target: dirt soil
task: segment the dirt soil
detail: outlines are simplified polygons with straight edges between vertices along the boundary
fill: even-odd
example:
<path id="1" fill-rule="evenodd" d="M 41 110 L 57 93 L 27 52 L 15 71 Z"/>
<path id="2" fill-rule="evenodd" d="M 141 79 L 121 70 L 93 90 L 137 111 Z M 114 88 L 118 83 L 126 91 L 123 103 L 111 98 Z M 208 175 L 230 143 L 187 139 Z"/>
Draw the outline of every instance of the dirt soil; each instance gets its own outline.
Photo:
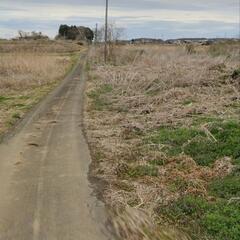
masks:
<path id="1" fill-rule="evenodd" d="M 79 63 L 72 72 L 62 83 L 59 87 L 46 98 L 23 120 L 12 134 L 6 137 L 0 147 L 0 240 L 41 240 L 45 239 L 52 240 L 105 240 L 114 238 L 108 236 L 106 229 L 106 212 L 104 206 L 92 193 L 92 188 L 88 180 L 88 168 L 91 160 L 87 144 L 82 132 L 82 116 L 83 94 L 85 82 L 83 56 Z"/>

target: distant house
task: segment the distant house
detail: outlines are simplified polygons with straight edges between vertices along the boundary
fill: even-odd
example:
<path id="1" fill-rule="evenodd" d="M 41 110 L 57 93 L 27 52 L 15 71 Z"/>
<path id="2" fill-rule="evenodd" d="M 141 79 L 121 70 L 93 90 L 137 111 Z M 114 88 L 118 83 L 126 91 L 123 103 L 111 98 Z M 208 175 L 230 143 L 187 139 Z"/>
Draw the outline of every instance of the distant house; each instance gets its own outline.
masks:
<path id="1" fill-rule="evenodd" d="M 218 38 L 185 38 L 173 39 L 169 39 L 165 41 L 161 39 L 145 38 L 135 38 L 137 39 L 128 40 L 124 40 L 118 41 L 115 43 L 122 44 L 168 44 L 179 45 L 190 44 L 205 45 L 209 45 L 220 42 L 231 41 L 240 41 L 240 40 L 236 38 L 237 39 Z"/>
<path id="2" fill-rule="evenodd" d="M 169 39 L 165 41 L 165 43 L 170 44 L 181 44 L 181 41 L 177 39 Z"/>
<path id="3" fill-rule="evenodd" d="M 136 39 L 132 39 L 131 42 L 133 44 L 152 44 L 163 43 L 165 42 L 161 39 L 145 38 L 138 38 Z"/>
<path id="4" fill-rule="evenodd" d="M 81 26 L 75 26 L 61 25 L 59 28 L 59 32 L 57 37 L 55 38 L 59 39 L 74 40 L 81 41 L 92 42 L 92 41 L 94 37 L 94 33 L 90 28 Z"/>
<path id="5" fill-rule="evenodd" d="M 195 44 L 206 45 L 210 45 L 219 42 L 229 41 L 229 40 L 233 41 L 236 39 L 219 38 L 180 38 L 178 39 L 169 39 L 165 41 L 168 44 Z"/>

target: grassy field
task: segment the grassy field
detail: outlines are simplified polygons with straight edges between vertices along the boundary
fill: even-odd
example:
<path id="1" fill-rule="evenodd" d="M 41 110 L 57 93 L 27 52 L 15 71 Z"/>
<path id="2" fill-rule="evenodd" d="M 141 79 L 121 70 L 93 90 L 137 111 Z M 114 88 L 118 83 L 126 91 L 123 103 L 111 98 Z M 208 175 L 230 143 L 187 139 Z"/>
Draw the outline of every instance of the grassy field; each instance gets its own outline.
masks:
<path id="1" fill-rule="evenodd" d="M 58 84 L 71 69 L 78 57 L 81 47 L 74 43 L 47 41 L 1 41 L 0 44 L 0 136 L 15 124 L 18 120 L 22 118 L 24 114 Z"/>
<path id="2" fill-rule="evenodd" d="M 89 79 L 87 89 L 87 101 L 85 123 L 94 161 L 90 175 L 97 177 L 103 188 L 101 195 L 105 202 L 114 210 L 115 218 L 114 224 L 121 239 L 129 240 L 187 239 L 238 240 L 240 235 L 240 76 L 240 43 L 227 42 L 208 46 L 173 46 L 168 45 L 116 46 L 111 49 L 108 65 L 102 64 L 102 48 L 92 48 L 89 55 Z"/>

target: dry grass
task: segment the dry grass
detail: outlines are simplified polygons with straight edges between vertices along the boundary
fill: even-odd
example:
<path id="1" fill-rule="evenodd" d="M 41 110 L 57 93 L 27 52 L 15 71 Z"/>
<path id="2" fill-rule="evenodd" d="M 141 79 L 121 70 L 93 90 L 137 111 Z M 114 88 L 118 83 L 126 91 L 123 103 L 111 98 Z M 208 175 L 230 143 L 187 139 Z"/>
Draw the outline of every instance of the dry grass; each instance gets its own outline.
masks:
<path id="1" fill-rule="evenodd" d="M 108 65 L 102 64 L 102 48 L 92 49 L 89 55 L 89 61 L 91 65 L 91 75 L 88 84 L 88 102 L 86 112 L 86 125 L 89 141 L 94 159 L 94 167 L 91 174 L 108 183 L 102 194 L 106 203 L 114 209 L 125 209 L 131 207 L 136 211 L 145 210 L 152 222 L 166 223 L 164 216 L 157 216 L 155 209 L 160 206 L 165 205 L 188 194 L 192 194 L 208 198 L 207 186 L 209 182 L 219 176 L 226 176 L 232 169 L 231 159 L 223 158 L 208 166 L 200 166 L 190 157 L 183 154 L 170 157 L 162 150 L 169 146 L 148 141 L 155 130 L 165 126 L 177 127 L 181 126 L 189 129 L 196 128 L 203 132 L 209 141 L 215 141 L 214 137 L 209 130 L 211 123 L 208 117 L 224 120 L 231 119 L 239 119 L 239 108 L 232 106 L 239 106 L 240 96 L 240 85 L 239 78 L 233 79 L 231 76 L 234 71 L 239 68 L 239 46 L 237 43 L 227 47 L 227 51 L 216 49 L 200 46 L 196 47 L 191 55 L 184 46 L 128 46 L 116 47 L 111 53 Z M 160 237 L 144 235 L 141 230 L 146 228 L 137 224 L 121 235 L 121 239 L 165 239 Z M 181 239 L 187 236 L 179 234 L 175 239 Z M 137 225 L 138 232 L 134 229 Z M 171 234 L 169 230 L 169 240 Z M 130 232 L 129 236 L 126 232 Z"/>
<path id="2" fill-rule="evenodd" d="M 175 228 L 165 227 L 159 227 L 153 224 L 151 219 L 145 211 L 134 208 L 126 207 L 125 211 L 117 214 L 113 218 L 113 226 L 115 230 L 117 235 L 121 239 L 126 239 L 137 240 L 141 239 L 146 240 L 177 240 L 175 239 L 182 240 L 189 240 L 190 238 Z"/>
<path id="3" fill-rule="evenodd" d="M 51 41 L 32 41 L 28 42 L 22 41 L 5 41 L 0 43 L 0 134 L 5 131 L 14 124 L 14 122 L 23 116 L 26 111 L 37 102 L 55 86 L 66 74 L 70 69 L 76 60 L 76 57 L 80 49 L 80 48 L 73 44 L 67 43 L 55 43 Z"/>
<path id="4" fill-rule="evenodd" d="M 33 53 L 14 53 L 10 54 L 0 55 L 0 93 L 15 91 L 24 90 L 40 86 L 51 83 L 55 81 L 64 75 L 69 66 L 68 65 L 70 61 L 70 57 L 66 56 L 52 56 L 45 54 L 41 54 L 37 55 Z"/>
<path id="5" fill-rule="evenodd" d="M 32 41 L 28 40 L 27 41 L 23 40 L 20 40 L 16 41 L 1 41 L 0 44 L 0 52 L 3 53 L 9 53 L 20 52 L 27 53 L 25 52 L 36 53 L 45 53 L 49 54 L 50 53 L 65 54 L 67 53 L 79 51 L 80 47 L 79 46 L 76 42 L 66 41 L 62 41 L 36 40 Z"/>

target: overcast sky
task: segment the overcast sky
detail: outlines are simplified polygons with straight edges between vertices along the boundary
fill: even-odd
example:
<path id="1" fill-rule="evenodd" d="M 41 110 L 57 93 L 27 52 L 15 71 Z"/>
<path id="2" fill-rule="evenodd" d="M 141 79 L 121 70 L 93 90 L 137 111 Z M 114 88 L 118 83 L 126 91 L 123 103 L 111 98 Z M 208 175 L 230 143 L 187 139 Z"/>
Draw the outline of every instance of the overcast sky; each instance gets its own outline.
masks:
<path id="1" fill-rule="evenodd" d="M 115 22 L 120 27 L 125 28 L 125 38 L 147 37 L 160 38 L 199 37 L 239 37 L 239 22 L 240 0 L 109 0 L 110 6 L 109 12 L 111 21 Z M 88 26 L 93 28 L 97 22 L 100 26 L 104 20 L 104 8 L 105 0 L 0 0 L 0 38 L 7 38 L 16 36 L 18 30 L 31 31 L 40 31 L 53 37 L 57 34 L 59 24 L 67 24 Z"/>

